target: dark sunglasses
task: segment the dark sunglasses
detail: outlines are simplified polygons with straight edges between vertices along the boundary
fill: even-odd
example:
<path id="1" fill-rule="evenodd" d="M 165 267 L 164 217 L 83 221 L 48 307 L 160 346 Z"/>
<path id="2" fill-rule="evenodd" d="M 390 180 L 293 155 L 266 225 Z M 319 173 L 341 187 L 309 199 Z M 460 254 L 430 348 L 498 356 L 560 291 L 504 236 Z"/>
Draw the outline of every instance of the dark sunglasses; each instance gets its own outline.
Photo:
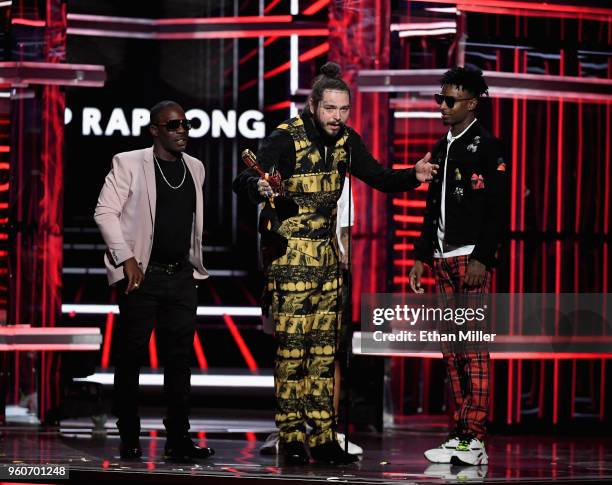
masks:
<path id="1" fill-rule="evenodd" d="M 473 97 L 465 98 L 456 98 L 452 96 L 445 96 L 441 94 L 434 94 L 434 97 L 435 101 L 438 105 L 442 105 L 443 102 L 445 102 L 448 108 L 452 109 L 457 101 L 460 101 L 474 99 Z"/>
<path id="2" fill-rule="evenodd" d="M 183 119 L 175 119 L 169 120 L 164 124 L 153 123 L 158 126 L 165 127 L 169 131 L 175 131 L 181 126 L 187 131 L 192 128 L 192 124 L 191 120 Z"/>

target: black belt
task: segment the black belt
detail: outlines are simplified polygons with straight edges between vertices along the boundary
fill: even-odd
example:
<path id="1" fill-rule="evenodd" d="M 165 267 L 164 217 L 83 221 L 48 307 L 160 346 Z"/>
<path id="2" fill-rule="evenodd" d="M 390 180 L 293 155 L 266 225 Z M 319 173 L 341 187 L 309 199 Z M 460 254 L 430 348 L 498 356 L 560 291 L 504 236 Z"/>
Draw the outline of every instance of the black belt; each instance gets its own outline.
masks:
<path id="1" fill-rule="evenodd" d="M 173 263 L 159 263 L 152 261 L 150 261 L 147 267 L 147 272 L 163 272 L 169 275 L 173 275 L 177 273 L 183 269 L 187 263 L 187 259 L 179 262 Z"/>

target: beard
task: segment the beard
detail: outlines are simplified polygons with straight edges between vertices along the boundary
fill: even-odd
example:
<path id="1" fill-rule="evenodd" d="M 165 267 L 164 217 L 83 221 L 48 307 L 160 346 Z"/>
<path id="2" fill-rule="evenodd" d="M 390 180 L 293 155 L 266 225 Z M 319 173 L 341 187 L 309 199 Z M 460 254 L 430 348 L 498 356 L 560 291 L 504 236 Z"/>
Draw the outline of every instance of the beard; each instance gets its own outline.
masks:
<path id="1" fill-rule="evenodd" d="M 334 145 L 341 135 L 343 131 L 344 124 L 340 123 L 340 129 L 335 134 L 331 134 L 326 131 L 326 127 L 324 123 L 320 119 L 316 113 L 312 115 L 315 123 L 315 126 L 320 134 L 324 141 L 324 144 L 329 145 Z"/>

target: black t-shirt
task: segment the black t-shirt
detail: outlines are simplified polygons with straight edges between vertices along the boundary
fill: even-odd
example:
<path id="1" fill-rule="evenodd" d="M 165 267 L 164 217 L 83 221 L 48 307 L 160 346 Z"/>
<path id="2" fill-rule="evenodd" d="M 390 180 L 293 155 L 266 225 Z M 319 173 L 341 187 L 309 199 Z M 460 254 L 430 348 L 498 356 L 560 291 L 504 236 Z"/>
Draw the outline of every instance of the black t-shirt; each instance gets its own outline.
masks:
<path id="1" fill-rule="evenodd" d="M 182 159 L 174 161 L 168 161 L 157 158 L 158 164 L 154 162 L 155 168 L 157 195 L 153 246 L 150 261 L 166 264 L 183 261 L 188 257 L 191 244 L 191 235 L 196 201 L 195 186 L 191 175 L 186 165 Z M 171 188 L 169 184 L 175 187 L 180 186 L 176 189 Z M 184 175 L 184 182 L 181 184 Z"/>

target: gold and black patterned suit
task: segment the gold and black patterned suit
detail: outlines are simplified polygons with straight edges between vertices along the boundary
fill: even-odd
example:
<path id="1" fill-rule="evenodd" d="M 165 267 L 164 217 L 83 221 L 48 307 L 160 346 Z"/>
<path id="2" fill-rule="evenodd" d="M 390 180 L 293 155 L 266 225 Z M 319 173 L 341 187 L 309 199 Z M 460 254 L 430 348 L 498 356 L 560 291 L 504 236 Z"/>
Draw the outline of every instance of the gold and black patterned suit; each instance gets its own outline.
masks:
<path id="1" fill-rule="evenodd" d="M 271 305 L 278 344 L 275 368 L 275 385 L 278 404 L 276 422 L 284 441 L 304 440 L 304 420 L 312 424 L 314 430 L 309 439 L 309 446 L 321 444 L 333 438 L 333 378 L 337 328 L 341 317 L 338 296 L 342 285 L 334 239 L 329 236 L 335 233 L 336 203 L 343 189 L 337 162 L 346 160 L 346 133 L 338 139 L 329 158 L 325 160 L 315 145 L 308 140 L 302 119 L 298 118 L 278 127 L 290 133 L 295 145 L 296 163 L 293 175 L 284 181 L 285 195 L 297 205 L 299 213 L 282 221 L 277 232 L 287 240 L 286 254 L 271 262 L 267 272 L 268 290 L 272 296 Z"/>
<path id="2" fill-rule="evenodd" d="M 266 170 L 280 170 L 286 196 L 266 201 L 260 217 L 260 228 L 267 282 L 264 301 L 264 312 L 269 308 L 273 318 L 278 347 L 275 362 L 275 388 L 277 400 L 276 421 L 282 441 L 305 441 L 305 422 L 314 427 L 308 439 L 310 447 L 335 439 L 335 419 L 333 407 L 334 362 L 337 345 L 337 332 L 341 317 L 341 297 L 342 278 L 339 270 L 335 232 L 337 202 L 341 194 L 349 157 L 352 161 L 352 173 L 373 187 L 389 192 L 404 191 L 418 186 L 414 172 L 410 170 L 393 170 L 382 167 L 369 153 L 358 134 L 347 127 L 334 140 L 325 139 L 316 127 L 309 113 L 305 111 L 301 115 L 282 124 L 261 144 L 257 159 Z M 247 170 L 234 181 L 234 190 L 238 193 L 247 192 L 254 201 L 264 201 L 257 194 L 257 176 Z"/>

